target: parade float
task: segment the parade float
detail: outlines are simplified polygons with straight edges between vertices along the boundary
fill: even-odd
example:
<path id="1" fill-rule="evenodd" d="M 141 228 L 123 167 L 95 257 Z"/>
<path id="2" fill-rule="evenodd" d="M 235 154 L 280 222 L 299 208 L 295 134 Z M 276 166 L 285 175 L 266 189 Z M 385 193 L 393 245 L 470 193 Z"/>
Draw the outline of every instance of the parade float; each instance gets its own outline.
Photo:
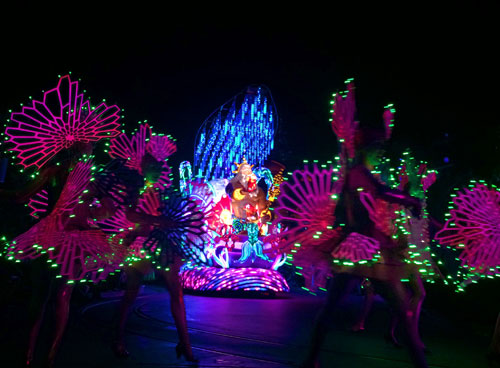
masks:
<path id="1" fill-rule="evenodd" d="M 205 249 L 206 263 L 188 262 L 180 272 L 184 289 L 203 292 L 216 291 L 235 291 L 288 292 L 290 287 L 278 269 L 286 262 L 286 254 L 279 249 L 277 236 L 281 231 L 281 224 L 273 222 L 273 203 L 278 195 L 283 177 L 284 166 L 268 158 L 273 148 L 278 121 L 276 109 L 270 92 L 265 86 L 249 86 L 246 90 L 235 96 L 210 115 L 200 127 L 196 139 L 193 164 L 187 161 L 180 164 L 180 189 L 184 196 L 194 199 L 204 208 L 209 208 L 206 223 L 207 231 Z"/>

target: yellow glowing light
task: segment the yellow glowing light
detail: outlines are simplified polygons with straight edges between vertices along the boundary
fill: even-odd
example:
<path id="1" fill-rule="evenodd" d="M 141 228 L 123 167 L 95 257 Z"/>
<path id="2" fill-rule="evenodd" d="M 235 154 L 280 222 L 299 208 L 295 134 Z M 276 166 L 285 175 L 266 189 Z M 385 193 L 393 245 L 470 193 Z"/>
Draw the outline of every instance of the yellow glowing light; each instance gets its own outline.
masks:
<path id="1" fill-rule="evenodd" d="M 232 225 L 232 216 L 231 211 L 227 210 L 229 209 L 225 209 L 221 211 L 219 218 L 220 218 L 220 222 L 226 225 Z"/>
<path id="2" fill-rule="evenodd" d="M 242 189 L 241 188 L 237 188 L 239 189 L 234 190 L 233 194 L 233 198 L 236 200 L 243 200 L 245 197 L 246 196 L 241 193 Z"/>

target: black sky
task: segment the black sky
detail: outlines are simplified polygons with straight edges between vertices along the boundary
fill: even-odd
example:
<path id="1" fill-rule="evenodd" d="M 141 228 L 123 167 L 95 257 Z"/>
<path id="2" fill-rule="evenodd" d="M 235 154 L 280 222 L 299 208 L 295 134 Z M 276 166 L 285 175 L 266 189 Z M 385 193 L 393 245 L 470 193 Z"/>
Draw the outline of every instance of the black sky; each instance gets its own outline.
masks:
<path id="1" fill-rule="evenodd" d="M 55 12 L 48 17 L 18 19 L 2 26 L 3 49 L 2 96 L 0 103 L 0 116 L 5 122 L 11 109 L 15 110 L 30 97 L 41 98 L 41 90 L 52 88 L 57 82 L 57 76 L 71 71 L 94 100 L 103 98 L 125 109 L 124 124 L 130 129 L 140 120 L 148 120 L 158 131 L 170 134 L 179 140 L 175 161 L 192 160 L 196 131 L 212 111 L 250 84 L 264 84 L 271 90 L 280 118 L 280 128 L 272 157 L 293 166 L 301 159 L 328 159 L 336 153 L 335 137 L 329 125 L 329 99 L 332 92 L 343 89 L 343 80 L 355 77 L 358 112 L 361 123 L 380 123 L 384 105 L 392 101 L 397 107 L 394 151 L 411 146 L 418 159 L 426 160 L 442 171 L 441 192 L 474 178 L 500 181 L 499 159 L 500 123 L 496 113 L 498 96 L 498 30 L 494 22 L 496 7 L 487 4 L 470 9 L 462 8 L 459 16 L 448 10 L 436 15 L 432 9 L 421 9 L 410 22 L 412 11 L 408 10 L 397 16 L 382 13 L 366 22 L 356 14 L 334 15 L 324 14 L 325 8 L 290 18 L 279 11 L 275 17 L 243 16 L 243 10 L 234 9 L 231 15 L 217 17 L 199 12 L 196 18 L 189 13 L 154 16 L 155 9 L 142 9 L 137 19 L 105 16 L 95 7 L 89 16 L 69 17 Z M 449 157 L 451 165 L 445 167 L 444 156 Z M 337 22 L 341 17 L 348 21 L 344 25 Z"/>

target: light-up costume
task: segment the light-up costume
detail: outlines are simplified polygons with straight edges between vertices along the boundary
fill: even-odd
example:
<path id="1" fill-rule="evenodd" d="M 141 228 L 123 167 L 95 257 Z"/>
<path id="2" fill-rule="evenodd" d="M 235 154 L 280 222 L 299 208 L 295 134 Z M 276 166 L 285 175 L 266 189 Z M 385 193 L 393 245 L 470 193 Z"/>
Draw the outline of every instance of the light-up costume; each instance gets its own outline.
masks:
<path id="1" fill-rule="evenodd" d="M 26 259 L 33 259 L 46 254 L 52 267 L 60 266 L 60 275 L 72 282 L 87 277 L 91 271 L 93 275 L 108 262 L 106 257 L 111 250 L 104 234 L 89 222 L 91 214 L 100 206 L 98 201 L 86 194 L 92 178 L 93 160 L 83 159 L 69 165 L 69 174 L 58 199 L 50 213 L 29 230 L 12 241 L 7 254 L 9 258 L 21 260 Z M 118 108 L 114 106 L 109 107 L 103 103 L 94 109 L 90 107 L 89 101 L 83 101 L 83 95 L 78 92 L 78 82 L 72 82 L 69 76 L 65 76 L 60 79 L 57 87 L 44 93 L 43 101 L 33 101 L 32 107 L 23 107 L 22 112 L 12 114 L 12 120 L 18 124 L 16 127 L 7 127 L 6 132 L 10 143 L 14 145 L 13 152 L 17 152 L 21 164 L 26 168 L 33 166 L 41 169 L 60 152 L 80 142 L 86 143 L 119 135 Z M 43 198 L 47 191 L 43 190 L 36 195 Z M 96 278 L 101 279 L 105 274 Z"/>
<path id="2" fill-rule="evenodd" d="M 26 364 L 31 366 L 40 327 L 54 274 L 45 268 L 56 269 L 63 282 L 58 284 L 56 301 L 57 315 L 54 335 L 47 358 L 48 364 L 52 366 L 66 326 L 74 282 L 85 278 L 95 281 L 105 278 L 113 265 L 113 249 L 104 233 L 93 225 L 93 218 L 102 219 L 109 215 L 112 210 L 105 199 L 88 190 L 92 179 L 93 161 L 82 154 L 90 150 L 91 143 L 118 135 L 120 112 L 118 106 L 108 106 L 103 102 L 96 107 L 91 106 L 89 100 L 84 101 L 83 94 L 79 93 L 78 82 L 70 80 L 70 76 L 63 76 L 56 87 L 44 93 L 42 102 L 34 100 L 31 106 L 23 107 L 21 112 L 13 113 L 11 120 L 18 125 L 6 128 L 9 144 L 14 146 L 9 149 L 16 154 L 24 168 L 36 167 L 41 172 L 34 187 L 39 189 L 30 202 L 34 217 L 44 217 L 30 229 L 13 240 L 9 245 L 7 257 L 17 261 L 28 260 L 32 272 L 37 280 L 32 286 L 37 289 L 31 296 L 30 304 L 36 308 L 29 308 L 27 318 L 30 327 Z"/>

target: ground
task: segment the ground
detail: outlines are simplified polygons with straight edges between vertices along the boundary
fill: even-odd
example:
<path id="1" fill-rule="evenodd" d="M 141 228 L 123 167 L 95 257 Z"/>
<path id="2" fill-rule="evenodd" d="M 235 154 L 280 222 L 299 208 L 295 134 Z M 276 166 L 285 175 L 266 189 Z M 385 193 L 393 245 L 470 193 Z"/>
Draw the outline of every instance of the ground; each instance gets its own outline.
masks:
<path id="1" fill-rule="evenodd" d="M 304 356 L 307 347 L 314 318 L 324 300 L 324 295 L 310 295 L 299 288 L 290 292 L 273 298 L 254 295 L 250 298 L 185 295 L 188 324 L 194 352 L 200 360 L 199 367 L 254 367 L 263 368 L 296 367 Z M 108 367 L 183 367 L 191 365 L 182 359 L 176 359 L 174 348 L 178 340 L 169 305 L 169 295 L 161 286 L 150 281 L 144 286 L 131 314 L 127 330 L 127 344 L 132 356 L 126 359 L 119 359 L 114 356 L 110 347 L 112 339 L 111 322 L 121 294 L 119 289 L 108 288 L 90 298 L 80 290 L 75 291 L 69 325 L 56 362 L 56 368 L 77 367 L 101 368 Z M 405 349 L 398 349 L 387 343 L 383 338 L 389 319 L 389 312 L 384 301 L 378 297 L 363 332 L 351 332 L 349 327 L 361 306 L 362 296 L 353 294 L 340 310 L 335 313 L 334 324 L 322 351 L 322 366 L 327 367 L 402 368 L 411 366 Z M 488 366 L 485 356 L 490 337 L 488 328 L 474 328 L 469 324 L 458 324 L 456 320 L 435 309 L 424 308 L 421 320 L 421 333 L 430 351 L 428 362 L 431 367 L 459 368 Z M 2 315 L 2 324 L 7 328 L 1 333 L 3 356 L 7 363 L 1 367 L 15 367 L 22 362 L 21 331 L 23 305 L 11 303 Z M 48 317 L 42 331 L 38 357 L 47 348 L 53 310 L 49 302 Z"/>

